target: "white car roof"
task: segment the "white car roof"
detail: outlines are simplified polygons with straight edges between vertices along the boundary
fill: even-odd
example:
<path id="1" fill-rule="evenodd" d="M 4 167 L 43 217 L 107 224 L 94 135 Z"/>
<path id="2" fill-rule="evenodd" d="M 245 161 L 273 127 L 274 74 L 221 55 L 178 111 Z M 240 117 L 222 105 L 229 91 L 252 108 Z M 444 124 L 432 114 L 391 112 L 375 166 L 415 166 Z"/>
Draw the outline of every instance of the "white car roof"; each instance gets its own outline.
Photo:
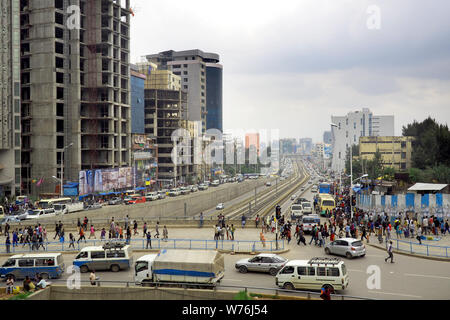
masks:
<path id="1" fill-rule="evenodd" d="M 137 259 L 136 262 L 145 261 L 152 261 L 156 259 L 154 258 L 156 258 L 158 254 L 147 254 L 149 255 L 145 255 Z"/>

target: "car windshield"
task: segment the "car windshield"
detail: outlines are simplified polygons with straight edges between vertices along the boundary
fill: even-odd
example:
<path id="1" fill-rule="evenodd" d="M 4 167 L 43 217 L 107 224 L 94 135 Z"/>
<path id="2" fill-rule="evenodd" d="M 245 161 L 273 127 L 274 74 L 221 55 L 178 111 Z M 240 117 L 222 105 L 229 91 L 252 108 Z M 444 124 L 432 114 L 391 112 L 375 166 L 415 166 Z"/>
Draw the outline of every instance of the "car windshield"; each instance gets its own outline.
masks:
<path id="1" fill-rule="evenodd" d="M 303 207 L 311 207 L 311 204 L 309 203 L 303 203 L 303 205 L 302 203 Z"/>
<path id="2" fill-rule="evenodd" d="M 302 210 L 302 206 L 292 206 L 291 209 L 294 210 Z"/>
<path id="3" fill-rule="evenodd" d="M 322 204 L 324 206 L 334 206 L 334 201 L 328 200 L 324 200 Z"/>
<path id="4" fill-rule="evenodd" d="M 34 210 L 30 210 L 29 212 L 28 210 L 28 215 L 39 215 L 39 211 Z"/>
<path id="5" fill-rule="evenodd" d="M 346 275 L 346 268 L 345 264 L 343 264 L 341 265 L 342 275 Z"/>

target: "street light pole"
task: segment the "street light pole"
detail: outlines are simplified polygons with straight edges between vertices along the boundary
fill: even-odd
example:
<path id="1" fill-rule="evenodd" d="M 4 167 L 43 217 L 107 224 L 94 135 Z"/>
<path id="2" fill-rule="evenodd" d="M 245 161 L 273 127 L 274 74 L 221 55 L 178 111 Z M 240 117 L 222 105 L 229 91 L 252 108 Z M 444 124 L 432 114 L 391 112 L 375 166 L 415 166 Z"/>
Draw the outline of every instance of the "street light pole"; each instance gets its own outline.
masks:
<path id="1" fill-rule="evenodd" d="M 60 185 L 61 183 L 60 192 L 60 196 L 63 197 L 63 192 L 64 194 L 63 188 L 64 170 L 64 157 L 63 157 L 65 150 L 73 145 L 73 143 L 70 144 L 64 147 L 62 152 L 61 153 L 61 180 Z"/>
<path id="2" fill-rule="evenodd" d="M 351 215 L 351 219 L 353 219 L 353 203 L 352 199 L 353 189 L 353 183 L 352 166 L 352 146 L 350 146 L 350 177 L 351 181 L 350 188 L 350 201 Z"/>

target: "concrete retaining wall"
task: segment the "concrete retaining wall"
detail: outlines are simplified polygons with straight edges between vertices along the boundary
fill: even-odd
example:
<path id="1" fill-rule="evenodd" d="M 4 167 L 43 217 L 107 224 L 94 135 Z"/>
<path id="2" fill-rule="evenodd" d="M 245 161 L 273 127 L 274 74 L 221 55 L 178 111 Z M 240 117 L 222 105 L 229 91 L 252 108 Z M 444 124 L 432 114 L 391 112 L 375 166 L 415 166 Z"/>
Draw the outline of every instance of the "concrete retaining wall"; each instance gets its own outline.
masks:
<path id="1" fill-rule="evenodd" d="M 71 225 L 76 224 L 78 217 L 82 221 L 84 216 L 95 220 L 103 218 L 109 220 L 112 216 L 118 221 L 122 222 L 126 215 L 129 215 L 130 219 L 145 217 L 161 218 L 161 220 L 173 217 L 184 218 L 184 205 L 186 202 L 186 216 L 192 216 L 200 214 L 200 212 L 205 211 L 214 207 L 220 202 L 225 203 L 253 190 L 257 187 L 263 186 L 267 180 L 262 179 L 256 180 L 247 180 L 242 183 L 225 184 L 225 188 L 217 188 L 211 187 L 205 191 L 199 191 L 186 196 L 164 199 L 166 200 L 125 206 L 126 205 L 108 206 L 97 210 L 77 212 L 62 216 L 61 215 L 47 218 L 38 222 L 44 225 L 52 228 L 48 230 L 53 230 L 55 221 L 61 221 L 65 225 Z M 21 225 L 35 224 L 37 221 L 24 221 Z"/>
<path id="2" fill-rule="evenodd" d="M 124 287 L 105 287 L 83 286 L 79 289 L 70 290 L 65 286 L 53 285 L 48 288 L 40 291 L 30 296 L 27 300 L 114 300 L 118 299 L 123 300 L 209 300 L 213 299 L 218 300 L 231 300 L 239 291 L 228 291 L 203 289 L 161 288 Z"/>

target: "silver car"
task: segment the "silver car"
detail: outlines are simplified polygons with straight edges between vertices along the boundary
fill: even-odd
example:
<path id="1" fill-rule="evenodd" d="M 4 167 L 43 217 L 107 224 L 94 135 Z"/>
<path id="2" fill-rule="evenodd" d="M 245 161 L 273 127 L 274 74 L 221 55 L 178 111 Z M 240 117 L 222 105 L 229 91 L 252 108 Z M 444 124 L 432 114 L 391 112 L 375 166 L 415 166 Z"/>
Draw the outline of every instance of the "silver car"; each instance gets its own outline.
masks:
<path id="1" fill-rule="evenodd" d="M 349 259 L 360 256 L 361 257 L 365 257 L 366 251 L 364 244 L 360 240 L 352 238 L 341 238 L 336 240 L 325 245 L 324 249 L 326 254 L 333 254 L 338 255 L 345 256 Z"/>
<path id="2" fill-rule="evenodd" d="M 288 261 L 288 260 L 282 257 L 275 254 L 260 254 L 256 256 L 248 259 L 242 259 L 236 262 L 235 267 L 237 269 L 242 273 L 247 273 L 248 271 L 267 272 L 271 274 L 269 275 L 275 276 L 278 272 Z"/>

